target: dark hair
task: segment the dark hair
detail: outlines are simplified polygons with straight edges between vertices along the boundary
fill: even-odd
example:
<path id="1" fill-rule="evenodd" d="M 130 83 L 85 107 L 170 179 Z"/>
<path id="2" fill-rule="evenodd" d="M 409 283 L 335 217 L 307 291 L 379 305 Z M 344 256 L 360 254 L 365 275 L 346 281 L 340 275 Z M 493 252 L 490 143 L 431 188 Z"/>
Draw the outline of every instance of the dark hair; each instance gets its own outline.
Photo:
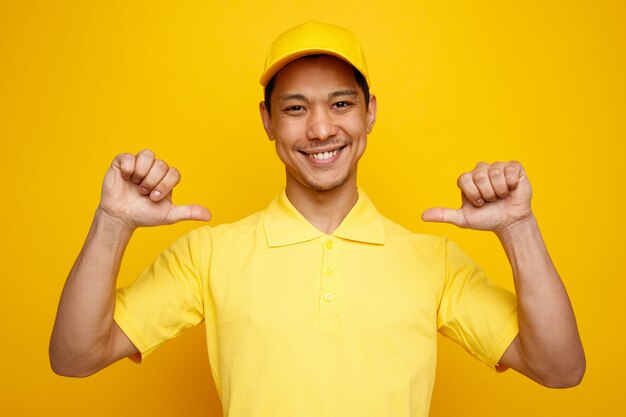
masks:
<path id="1" fill-rule="evenodd" d="M 365 101 L 365 107 L 367 111 L 369 104 L 370 94 L 369 87 L 365 78 L 361 72 L 354 67 L 352 67 L 355 79 L 359 87 L 362 91 L 364 95 Z M 271 115 L 271 95 L 275 86 L 275 81 L 276 73 L 266 85 L 264 91 L 264 102 L 269 115 Z M 315 59 L 326 55 L 322 54 L 316 54 L 312 55 L 308 55 L 300 58 Z"/>

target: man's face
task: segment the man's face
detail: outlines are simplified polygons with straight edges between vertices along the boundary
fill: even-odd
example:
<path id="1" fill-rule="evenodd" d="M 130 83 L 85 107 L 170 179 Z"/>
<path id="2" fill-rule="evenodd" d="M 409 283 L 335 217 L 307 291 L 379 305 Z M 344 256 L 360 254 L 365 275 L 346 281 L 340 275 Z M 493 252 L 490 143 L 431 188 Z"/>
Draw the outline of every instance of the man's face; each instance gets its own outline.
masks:
<path id="1" fill-rule="evenodd" d="M 377 100 L 372 96 L 367 111 L 363 93 L 357 84 L 352 66 L 330 55 L 313 58 L 301 58 L 292 62 L 279 71 L 275 77 L 275 85 L 271 100 L 271 116 L 262 102 L 261 113 L 265 129 L 270 139 L 274 140 L 278 156 L 286 166 L 287 188 L 298 187 L 317 192 L 335 190 L 344 185 L 356 186 L 357 164 L 366 147 L 367 135 L 374 126 Z"/>

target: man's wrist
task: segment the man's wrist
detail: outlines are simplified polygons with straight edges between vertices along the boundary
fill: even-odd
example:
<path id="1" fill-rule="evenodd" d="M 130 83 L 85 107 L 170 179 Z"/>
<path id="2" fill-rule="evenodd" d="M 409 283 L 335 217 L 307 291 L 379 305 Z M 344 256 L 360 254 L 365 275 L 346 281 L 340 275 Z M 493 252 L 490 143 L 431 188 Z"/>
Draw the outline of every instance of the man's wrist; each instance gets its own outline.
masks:
<path id="1" fill-rule="evenodd" d="M 136 227 L 121 218 L 111 214 L 100 206 L 97 207 L 94 219 L 94 226 L 97 231 L 101 231 L 106 233 L 115 239 L 130 239 Z"/>
<path id="2" fill-rule="evenodd" d="M 495 231 L 494 232 L 502 242 L 513 242 L 530 237 L 534 232 L 538 231 L 538 225 L 534 215 L 532 212 L 527 216 L 515 221 Z"/>

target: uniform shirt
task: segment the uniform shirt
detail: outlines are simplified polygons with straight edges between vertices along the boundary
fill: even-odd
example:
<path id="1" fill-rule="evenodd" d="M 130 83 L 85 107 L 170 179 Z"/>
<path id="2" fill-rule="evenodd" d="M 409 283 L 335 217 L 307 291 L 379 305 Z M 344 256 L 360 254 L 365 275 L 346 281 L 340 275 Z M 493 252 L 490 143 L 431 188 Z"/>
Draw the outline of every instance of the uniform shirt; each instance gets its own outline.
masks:
<path id="1" fill-rule="evenodd" d="M 118 290 L 115 321 L 145 357 L 188 327 L 205 322 L 209 357 L 215 384 L 222 401 L 225 416 L 234 417 L 427 417 L 435 374 L 437 330 L 458 342 L 471 354 L 493 367 L 518 333 L 514 295 L 489 283 L 481 270 L 447 238 L 415 234 L 382 217 L 362 190 L 354 207 L 334 233 L 326 234 L 313 227 L 290 203 L 284 191 L 264 210 L 232 224 L 197 228 L 173 244 L 131 286 Z"/>

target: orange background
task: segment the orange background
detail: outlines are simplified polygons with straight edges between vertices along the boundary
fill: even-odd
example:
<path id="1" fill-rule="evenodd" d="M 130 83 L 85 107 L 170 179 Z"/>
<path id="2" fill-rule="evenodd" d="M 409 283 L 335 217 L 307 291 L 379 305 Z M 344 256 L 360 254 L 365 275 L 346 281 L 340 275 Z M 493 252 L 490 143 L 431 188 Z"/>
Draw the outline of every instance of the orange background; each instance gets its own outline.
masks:
<path id="1" fill-rule="evenodd" d="M 360 169 L 360 183 L 384 214 L 414 231 L 448 235 L 485 268 L 493 280 L 511 289 L 510 269 L 494 235 L 420 222 L 420 211 L 432 205 L 457 205 L 456 176 L 480 161 L 518 159 L 524 163 L 534 187 L 534 207 L 550 250 L 573 300 L 588 359 L 588 372 L 579 388 L 549 391 L 513 372 L 497 375 L 442 338 L 431 416 L 597 416 L 624 415 L 622 379 L 626 371 L 623 314 L 626 192 L 622 175 L 626 135 L 626 5 L 617 1 L 318 1 L 313 3 L 242 1 L 0 1 L 0 137 L 3 151 L 2 236 L 1 370 L 0 413 L 7 416 L 71 415 L 84 416 L 218 416 L 220 411 L 212 383 L 201 327 L 166 345 L 140 367 L 125 360 L 85 380 L 54 376 L 48 365 L 47 346 L 62 285 L 85 236 L 98 201 L 101 178 L 115 154 L 149 147 L 183 173 L 183 181 L 175 194 L 175 201 L 201 203 L 213 210 L 213 224 L 232 221 L 264 207 L 284 185 L 282 168 L 262 130 L 256 108 L 262 92 L 257 82 L 269 43 L 281 31 L 309 19 L 348 26 L 362 40 L 379 104 L 378 121 Z M 137 231 L 121 269 L 120 285 L 128 283 L 172 240 L 197 225 L 189 223 Z"/>

